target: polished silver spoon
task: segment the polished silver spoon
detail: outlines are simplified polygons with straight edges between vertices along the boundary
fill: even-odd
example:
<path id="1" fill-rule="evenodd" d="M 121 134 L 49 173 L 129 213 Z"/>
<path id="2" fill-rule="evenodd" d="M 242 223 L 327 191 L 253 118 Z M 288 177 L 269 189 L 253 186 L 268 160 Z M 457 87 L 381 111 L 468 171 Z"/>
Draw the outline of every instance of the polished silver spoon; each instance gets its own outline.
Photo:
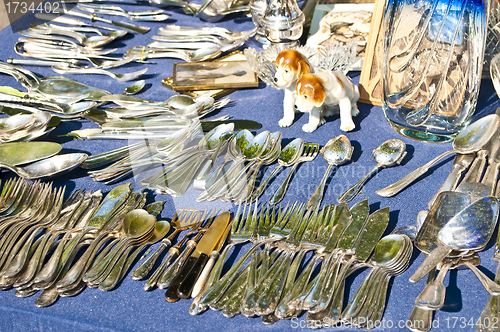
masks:
<path id="1" fill-rule="evenodd" d="M 5 168 L 11 170 L 21 177 L 28 179 L 46 179 L 63 173 L 64 172 L 68 172 L 75 168 L 79 165 L 87 158 L 87 154 L 83 153 L 72 153 L 70 154 L 66 154 L 58 155 L 45 159 L 36 162 L 23 167 L 15 166 L 3 163 L 0 163 L 0 168 Z"/>
<path id="2" fill-rule="evenodd" d="M 124 93 L 124 94 L 129 95 L 133 95 L 139 93 L 144 88 L 146 83 L 145 80 L 140 80 L 125 88 Z"/>
<path id="3" fill-rule="evenodd" d="M 390 197 L 398 193 L 422 175 L 426 173 L 431 167 L 444 158 L 451 154 L 455 153 L 466 154 L 478 151 L 480 149 L 488 142 L 499 126 L 500 122 L 500 117 L 495 114 L 490 114 L 474 122 L 465 129 L 457 136 L 453 142 L 453 149 L 445 152 L 424 165 L 418 168 L 400 180 L 382 189 L 376 191 L 377 194 L 383 197 Z"/>
<path id="4" fill-rule="evenodd" d="M 384 168 L 399 165 L 406 154 L 406 146 L 404 142 L 398 139 L 390 139 L 382 144 L 374 150 L 372 154 L 378 165 L 374 168 L 357 183 L 337 198 L 339 203 L 344 203 L 349 201 L 357 195 L 366 181 L 381 168 Z"/>
<path id="5" fill-rule="evenodd" d="M 323 197 L 324 189 L 326 185 L 326 181 L 331 170 L 333 166 L 337 166 L 341 165 L 350 160 L 354 149 L 351 145 L 349 139 L 344 135 L 340 135 L 335 137 L 328 141 L 324 147 L 320 151 L 323 157 L 328 163 L 329 165 L 326 171 L 320 184 L 312 195 L 307 204 L 307 209 L 310 210 L 315 209 L 321 202 Z"/>

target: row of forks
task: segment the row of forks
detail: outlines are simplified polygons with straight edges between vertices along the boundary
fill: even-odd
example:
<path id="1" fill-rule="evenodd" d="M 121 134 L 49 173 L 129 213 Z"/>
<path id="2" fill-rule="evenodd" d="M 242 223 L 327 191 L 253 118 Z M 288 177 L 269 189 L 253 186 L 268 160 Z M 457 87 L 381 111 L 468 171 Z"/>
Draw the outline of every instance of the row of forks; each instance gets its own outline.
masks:
<path id="1" fill-rule="evenodd" d="M 327 317 L 333 314 L 317 308 L 342 308 L 344 281 L 352 272 L 359 268 L 368 266 L 366 253 L 360 254 L 359 260 L 343 246 L 355 240 L 366 244 L 369 232 L 376 241 L 386 229 L 380 225 L 388 223 L 389 208 L 381 209 L 366 217 L 365 225 L 354 239 L 341 237 L 353 219 L 346 204 L 336 206 L 332 204 L 321 209 L 307 210 L 304 204 L 294 203 L 283 208 L 269 205 L 256 205 L 240 205 L 233 222 L 229 243 L 215 265 L 203 291 L 196 296 L 190 308 L 190 314 L 198 314 L 209 308 L 222 311 L 225 316 L 231 317 L 240 313 L 248 317 L 261 316 L 264 323 L 270 324 L 279 319 L 287 319 L 298 315 L 304 310 L 314 309 Z M 233 246 L 245 243 L 249 241 L 253 244 L 221 279 L 225 259 Z M 300 267 L 308 251 L 316 252 L 300 272 Z M 313 278 L 313 272 L 321 259 L 323 263 L 317 276 Z M 342 316 L 339 311 L 335 316 L 334 321 L 340 322 Z M 377 218 L 385 221 L 374 224 L 370 229 L 370 224 Z M 362 205 L 368 206 L 366 199 Z M 370 230 L 364 233 L 365 226 Z M 250 257 L 250 263 L 244 266 Z M 322 302 L 322 307 L 316 306 Z"/>

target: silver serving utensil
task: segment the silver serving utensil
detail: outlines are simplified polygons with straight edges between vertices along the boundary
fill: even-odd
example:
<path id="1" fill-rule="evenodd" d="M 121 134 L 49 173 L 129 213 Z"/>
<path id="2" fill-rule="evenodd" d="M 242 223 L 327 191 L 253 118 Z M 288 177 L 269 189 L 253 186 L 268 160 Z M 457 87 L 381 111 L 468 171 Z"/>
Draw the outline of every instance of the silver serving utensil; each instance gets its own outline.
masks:
<path id="1" fill-rule="evenodd" d="M 279 170 L 283 167 L 288 167 L 294 164 L 301 155 L 304 148 L 304 144 L 301 138 L 296 138 L 285 146 L 282 150 L 278 159 L 278 165 L 264 181 L 258 187 L 253 194 L 251 198 L 251 202 L 252 202 L 258 199 L 266 189 L 269 182 Z"/>
<path id="2" fill-rule="evenodd" d="M 101 26 L 99 26 L 92 24 L 88 24 L 83 21 L 70 18 L 62 16 L 55 15 L 43 13 L 35 13 L 35 17 L 42 20 L 73 26 L 89 27 L 94 28 L 115 31 L 115 29 Z"/>
<path id="3" fill-rule="evenodd" d="M 134 31 L 139 33 L 144 34 L 150 31 L 149 27 L 140 26 L 133 24 L 128 23 L 119 21 L 114 21 L 102 18 L 94 14 L 89 14 L 78 11 L 74 9 L 68 11 L 64 10 L 61 14 L 65 14 L 73 16 L 85 18 L 91 20 L 92 22 L 97 21 L 106 23 L 111 24 L 118 27 L 123 28 Z"/>
<path id="4" fill-rule="evenodd" d="M 457 153 L 465 154 L 475 152 L 482 148 L 490 139 L 496 131 L 500 123 L 500 117 L 495 114 L 491 114 L 480 119 L 471 124 L 458 135 L 453 142 L 453 150 L 445 152 L 424 165 L 418 168 L 400 180 L 387 187 L 376 191 L 377 194 L 383 197 L 390 197 L 402 190 L 422 175 L 426 173 L 433 165 L 450 154 Z"/>
<path id="5" fill-rule="evenodd" d="M 464 251 L 468 253 L 481 250 L 489 240 L 493 233 L 498 215 L 499 204 L 497 198 L 489 196 L 479 200 L 470 205 L 452 218 L 442 227 L 438 234 L 439 243 L 443 246 L 449 248 L 448 253 L 452 250 Z M 444 302 L 445 288 L 442 283 L 445 274 L 452 264 L 447 261 L 441 268 L 441 270 L 436 280 L 425 288 L 416 300 L 416 305 L 423 308 L 428 308 L 431 310 L 437 310 L 441 308 Z M 472 270 L 491 294 L 500 295 L 500 286 L 489 279 L 480 272 L 474 267 Z M 413 276 L 409 281 L 414 281 Z"/>
<path id="6" fill-rule="evenodd" d="M 5 168 L 10 170 L 22 177 L 28 179 L 47 179 L 63 173 L 68 172 L 77 167 L 87 158 L 87 154 L 83 153 L 73 153 L 69 154 L 57 155 L 31 164 L 23 167 L 14 166 L 4 163 L 0 163 L 0 168 Z"/>
<path id="7" fill-rule="evenodd" d="M 354 198 L 359 192 L 366 181 L 382 168 L 391 167 L 397 165 L 399 165 L 406 155 L 406 145 L 402 140 L 396 139 L 392 139 L 383 143 L 373 151 L 372 155 L 377 163 L 377 166 L 374 168 L 357 183 L 342 194 L 341 194 L 337 200 L 340 203 L 348 202 Z"/>
<path id="8" fill-rule="evenodd" d="M 344 135 L 340 135 L 335 137 L 328 141 L 324 147 L 320 151 L 323 157 L 328 163 L 329 165 L 324 175 L 320 184 L 310 198 L 307 204 L 307 209 L 315 209 L 317 205 L 321 203 L 327 179 L 332 167 L 341 165 L 350 160 L 354 149 L 351 145 L 349 139 Z"/>

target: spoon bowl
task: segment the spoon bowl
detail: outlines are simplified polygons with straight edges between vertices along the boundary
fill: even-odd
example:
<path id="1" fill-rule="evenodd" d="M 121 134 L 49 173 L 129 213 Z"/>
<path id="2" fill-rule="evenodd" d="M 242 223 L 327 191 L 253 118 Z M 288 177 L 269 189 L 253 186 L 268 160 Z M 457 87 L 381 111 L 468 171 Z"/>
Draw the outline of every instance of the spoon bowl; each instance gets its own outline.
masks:
<path id="1" fill-rule="evenodd" d="M 140 80 L 129 86 L 124 90 L 124 94 L 129 95 L 133 95 L 139 93 L 144 88 L 146 83 L 145 80 Z"/>
<path id="2" fill-rule="evenodd" d="M 38 161 L 23 167 L 18 167 L 4 163 L 0 163 L 0 168 L 6 168 L 16 173 L 21 177 L 28 179 L 40 179 L 45 180 L 70 171 L 77 167 L 86 159 L 88 155 L 84 153 L 73 153 L 67 154 L 58 155 Z"/>
<path id="3" fill-rule="evenodd" d="M 406 146 L 404 142 L 398 139 L 390 139 L 374 149 L 372 154 L 378 165 L 374 168 L 364 177 L 357 183 L 341 195 L 338 199 L 338 203 L 345 203 L 353 199 L 359 192 L 366 181 L 382 168 L 391 167 L 397 165 L 399 165 L 406 155 Z"/>
<path id="4" fill-rule="evenodd" d="M 24 128 L 32 124 L 35 120 L 34 116 L 30 114 L 17 114 L 15 115 L 0 119 L 0 136 L 7 135 L 11 134 L 16 131 Z"/>
<path id="5" fill-rule="evenodd" d="M 335 137 L 328 141 L 324 147 L 320 151 L 323 157 L 329 165 L 324 175 L 320 184 L 312 195 L 307 204 L 307 209 L 311 210 L 316 208 L 316 206 L 320 204 L 322 200 L 324 191 L 328 177 L 333 166 L 338 166 L 343 164 L 351 159 L 354 149 L 351 145 L 349 139 L 344 135 L 340 135 Z"/>

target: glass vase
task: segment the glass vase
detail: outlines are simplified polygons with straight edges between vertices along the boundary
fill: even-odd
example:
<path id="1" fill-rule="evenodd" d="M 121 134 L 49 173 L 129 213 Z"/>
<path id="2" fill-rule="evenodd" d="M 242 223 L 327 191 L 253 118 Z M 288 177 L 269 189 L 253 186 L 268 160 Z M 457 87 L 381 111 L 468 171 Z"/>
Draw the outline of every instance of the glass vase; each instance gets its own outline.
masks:
<path id="1" fill-rule="evenodd" d="M 476 105 L 481 77 L 487 28 L 487 20 L 484 1 L 470 0 L 388 0 L 384 15 L 382 28 L 385 33 L 383 52 L 383 66 L 382 79 L 383 91 L 382 102 L 384 113 L 391 126 L 399 133 L 409 138 L 432 142 L 446 142 L 451 140 L 464 128 L 469 124 Z"/>

